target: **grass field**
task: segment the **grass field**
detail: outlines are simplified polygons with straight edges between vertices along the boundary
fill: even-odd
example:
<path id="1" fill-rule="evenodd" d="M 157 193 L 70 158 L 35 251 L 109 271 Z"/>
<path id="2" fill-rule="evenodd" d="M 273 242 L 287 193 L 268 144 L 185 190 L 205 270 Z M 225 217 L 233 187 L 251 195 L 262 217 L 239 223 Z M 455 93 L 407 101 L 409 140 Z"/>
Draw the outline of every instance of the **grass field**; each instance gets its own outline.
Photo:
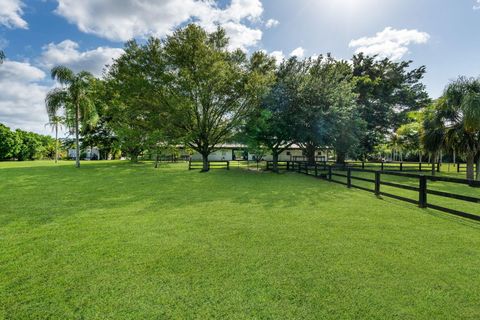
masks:
<path id="1" fill-rule="evenodd" d="M 368 193 L 293 173 L 276 174 L 252 172 L 240 169 L 213 171 L 205 174 L 186 170 L 187 164 L 164 165 L 156 170 L 151 164 L 132 164 L 125 162 L 90 162 L 75 170 L 72 163 L 25 162 L 21 163 L 0 163 L 0 319 L 274 319 L 476 319 L 480 318 L 480 224 L 395 200 L 379 199 Z"/>

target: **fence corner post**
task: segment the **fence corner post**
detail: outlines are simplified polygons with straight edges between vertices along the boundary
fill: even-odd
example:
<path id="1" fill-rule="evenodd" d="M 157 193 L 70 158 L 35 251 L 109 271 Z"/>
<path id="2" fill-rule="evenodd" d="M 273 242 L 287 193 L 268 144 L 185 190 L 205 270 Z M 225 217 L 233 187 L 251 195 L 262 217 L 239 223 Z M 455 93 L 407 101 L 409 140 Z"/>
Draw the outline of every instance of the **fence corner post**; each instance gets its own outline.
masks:
<path id="1" fill-rule="evenodd" d="M 381 167 L 381 171 L 384 171 L 384 163 L 382 160 Z"/>
<path id="2" fill-rule="evenodd" d="M 329 166 L 328 169 L 328 180 L 331 181 L 332 179 L 332 166 Z"/>
<path id="3" fill-rule="evenodd" d="M 376 171 L 375 174 L 375 194 L 378 198 L 380 196 L 380 192 L 381 178 L 381 173 L 380 171 Z"/>
<path id="4" fill-rule="evenodd" d="M 227 161 L 227 170 L 230 170 L 230 161 Z"/>
<path id="5" fill-rule="evenodd" d="M 427 178 L 425 175 L 421 175 L 419 178 L 419 207 L 422 208 L 427 208 Z"/>
<path id="6" fill-rule="evenodd" d="M 401 162 L 400 165 L 400 171 L 403 171 L 403 162 Z"/>

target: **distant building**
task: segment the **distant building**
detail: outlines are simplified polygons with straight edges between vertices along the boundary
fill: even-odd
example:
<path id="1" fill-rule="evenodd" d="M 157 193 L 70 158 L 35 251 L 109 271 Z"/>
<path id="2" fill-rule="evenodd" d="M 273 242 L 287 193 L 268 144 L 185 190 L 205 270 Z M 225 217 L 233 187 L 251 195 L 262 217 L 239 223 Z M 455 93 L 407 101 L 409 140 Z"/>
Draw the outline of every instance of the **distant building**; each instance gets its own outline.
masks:
<path id="1" fill-rule="evenodd" d="M 80 151 L 80 156 L 85 155 L 85 160 L 99 160 L 100 158 L 100 153 L 98 148 L 96 147 L 88 147 L 87 149 L 83 150 Z M 68 157 L 71 158 L 76 158 L 76 149 L 69 149 L 68 152 Z"/>
<path id="2" fill-rule="evenodd" d="M 248 148 L 247 145 L 231 143 L 232 144 L 225 144 L 219 145 L 216 151 L 212 152 L 209 156 L 209 161 L 221 161 L 244 160 L 254 161 L 258 158 L 255 154 L 248 152 Z M 301 147 L 295 144 L 284 151 L 279 155 L 279 161 L 306 161 L 307 159 Z M 328 161 L 328 148 L 324 148 L 316 151 L 316 161 Z M 191 157 L 191 161 L 202 161 L 202 155 L 196 151 Z M 272 161 L 274 157 L 270 154 L 263 156 L 261 160 Z"/>

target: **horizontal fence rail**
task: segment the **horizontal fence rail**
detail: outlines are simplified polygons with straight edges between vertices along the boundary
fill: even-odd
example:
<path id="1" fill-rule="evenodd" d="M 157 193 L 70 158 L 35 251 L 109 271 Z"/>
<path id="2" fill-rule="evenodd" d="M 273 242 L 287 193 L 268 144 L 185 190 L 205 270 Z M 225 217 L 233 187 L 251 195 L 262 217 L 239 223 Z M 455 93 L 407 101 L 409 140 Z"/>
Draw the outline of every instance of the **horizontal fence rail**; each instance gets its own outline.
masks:
<path id="1" fill-rule="evenodd" d="M 327 180 L 331 182 L 347 186 L 349 188 L 355 188 L 373 193 L 378 196 L 385 196 L 417 205 L 421 208 L 429 208 L 473 220 L 480 221 L 480 197 L 470 196 L 449 192 L 434 190 L 429 188 L 430 182 L 443 182 L 480 188 L 480 181 L 420 174 L 408 173 L 400 171 L 388 171 L 386 166 L 380 168 L 375 167 L 376 170 L 368 169 L 364 164 L 361 168 L 350 165 L 331 165 L 325 162 L 310 164 L 306 162 L 284 162 L 278 164 L 278 169 L 284 169 L 308 175 Z M 479 204 L 478 211 L 475 207 L 475 212 L 465 212 L 455 208 L 451 208 L 434 204 L 428 201 L 428 194 L 442 198 L 453 199 L 467 203 Z M 409 191 L 417 194 L 417 199 L 413 199 L 397 194 L 384 191 L 382 186 Z M 381 178 L 386 176 L 394 176 L 407 178 L 416 181 L 416 186 L 394 182 L 387 181 Z M 369 173 L 374 175 L 374 179 L 356 176 L 355 173 Z M 354 181 L 360 181 L 370 183 L 372 188 L 358 185 Z M 267 163 L 267 168 L 273 168 L 273 162 Z M 428 171 L 432 171 L 432 167 Z"/>
<path id="2" fill-rule="evenodd" d="M 229 170 L 230 168 L 230 162 L 228 161 L 209 161 L 208 164 L 208 169 L 224 169 Z M 203 162 L 199 161 L 189 161 L 189 170 L 203 170 Z"/>

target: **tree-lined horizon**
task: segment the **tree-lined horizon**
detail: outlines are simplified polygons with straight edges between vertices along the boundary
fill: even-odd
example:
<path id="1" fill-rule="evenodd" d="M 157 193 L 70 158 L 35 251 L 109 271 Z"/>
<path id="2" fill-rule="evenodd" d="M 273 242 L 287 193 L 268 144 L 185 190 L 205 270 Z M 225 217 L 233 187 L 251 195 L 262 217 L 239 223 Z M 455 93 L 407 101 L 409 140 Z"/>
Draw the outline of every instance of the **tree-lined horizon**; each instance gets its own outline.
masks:
<path id="1" fill-rule="evenodd" d="M 47 97 L 51 117 L 60 109 L 73 116 L 67 125 L 80 135 L 89 135 L 90 144 L 107 141 L 110 150 L 113 140 L 134 162 L 145 152 L 158 158 L 162 150 L 181 144 L 201 154 L 204 162 L 204 171 L 208 171 L 208 157 L 220 144 L 235 140 L 244 142 L 260 156 L 269 153 L 273 155 L 275 171 L 279 154 L 294 143 L 301 146 L 309 163 L 315 162 L 315 150 L 322 147 L 334 150 L 337 162 L 342 163 L 347 159 L 388 159 L 438 162 L 442 155 L 452 154 L 467 161 L 469 168 L 467 178 L 472 179 L 472 163 L 478 162 L 478 115 L 477 93 L 475 85 L 454 89 L 456 81 L 449 85 L 443 97 L 433 102 L 429 98 L 422 80 L 426 72 L 426 67 L 412 68 L 412 61 L 395 61 L 357 53 L 350 61 L 335 60 L 330 54 L 303 59 L 293 57 L 280 62 L 260 51 L 248 55 L 240 50 L 228 51 L 228 39 L 221 27 L 210 34 L 194 23 L 177 30 L 165 39 L 150 38 L 144 45 L 133 40 L 126 43 L 124 53 L 106 68 L 102 79 L 82 80 L 75 84 L 75 77 L 87 76 L 81 73 L 64 79 L 52 72 L 65 85 Z M 93 114 L 101 120 L 99 125 L 90 121 Z M 462 140 L 461 132 L 469 134 L 469 141 Z M 103 139 L 95 134 L 96 130 L 102 131 Z M 60 66 L 53 70 L 66 70 Z M 444 129 L 444 135 L 438 135 Z"/>

